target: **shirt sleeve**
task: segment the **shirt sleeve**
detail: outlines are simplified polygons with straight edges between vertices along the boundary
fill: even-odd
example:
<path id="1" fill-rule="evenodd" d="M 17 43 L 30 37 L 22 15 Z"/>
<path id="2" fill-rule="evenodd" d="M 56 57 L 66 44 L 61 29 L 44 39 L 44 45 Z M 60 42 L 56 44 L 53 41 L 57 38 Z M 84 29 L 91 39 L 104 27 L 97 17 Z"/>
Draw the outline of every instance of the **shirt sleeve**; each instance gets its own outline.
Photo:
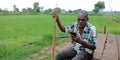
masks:
<path id="1" fill-rule="evenodd" d="M 91 29 L 90 37 L 90 41 L 89 41 L 92 45 L 96 47 L 96 42 L 97 36 L 96 27 L 92 26 Z"/>
<path id="2" fill-rule="evenodd" d="M 69 26 L 65 26 L 65 32 L 74 32 L 75 28 L 76 23 L 75 25 L 75 23 Z"/>

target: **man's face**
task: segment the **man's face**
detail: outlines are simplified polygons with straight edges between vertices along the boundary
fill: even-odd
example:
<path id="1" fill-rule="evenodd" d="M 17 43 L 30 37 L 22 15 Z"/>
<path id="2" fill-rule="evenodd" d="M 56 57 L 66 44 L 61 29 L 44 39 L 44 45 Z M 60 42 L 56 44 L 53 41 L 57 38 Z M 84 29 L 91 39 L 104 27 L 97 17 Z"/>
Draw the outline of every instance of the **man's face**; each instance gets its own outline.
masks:
<path id="1" fill-rule="evenodd" d="M 80 28 L 84 28 L 88 20 L 88 18 L 84 15 L 78 15 L 78 19 L 77 20 L 79 27 Z"/>

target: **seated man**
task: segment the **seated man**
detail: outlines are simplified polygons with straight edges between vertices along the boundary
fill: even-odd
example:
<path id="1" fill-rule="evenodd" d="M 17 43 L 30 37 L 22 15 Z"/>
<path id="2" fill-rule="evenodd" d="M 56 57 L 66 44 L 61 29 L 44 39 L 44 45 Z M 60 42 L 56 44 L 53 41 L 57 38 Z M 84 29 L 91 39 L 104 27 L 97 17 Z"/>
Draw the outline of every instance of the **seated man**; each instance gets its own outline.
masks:
<path id="1" fill-rule="evenodd" d="M 56 21 L 58 26 L 62 32 L 69 32 L 71 36 L 71 40 L 73 41 L 72 46 L 72 47 L 64 51 L 59 52 L 56 57 L 56 60 L 66 60 L 64 59 L 69 58 L 71 60 L 91 60 L 93 56 L 94 51 L 96 48 L 96 39 L 97 35 L 96 34 L 96 30 L 95 26 L 91 25 L 93 24 L 88 23 L 89 18 L 88 17 L 88 13 L 86 11 L 82 10 L 78 13 L 77 22 L 76 22 L 69 26 L 64 27 L 61 23 L 59 18 L 58 13 L 56 10 L 53 10 L 52 15 L 53 13 L 53 17 Z"/>

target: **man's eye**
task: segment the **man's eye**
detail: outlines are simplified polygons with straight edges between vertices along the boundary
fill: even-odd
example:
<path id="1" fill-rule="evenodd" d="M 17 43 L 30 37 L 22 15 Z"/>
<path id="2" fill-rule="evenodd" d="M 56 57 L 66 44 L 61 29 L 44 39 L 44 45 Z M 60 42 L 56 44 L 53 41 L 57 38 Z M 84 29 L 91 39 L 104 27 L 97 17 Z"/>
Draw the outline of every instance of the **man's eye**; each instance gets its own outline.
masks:
<path id="1" fill-rule="evenodd" d="M 80 22 L 80 20 L 83 21 L 86 19 L 78 19 Z"/>
<path id="2" fill-rule="evenodd" d="M 77 19 L 80 20 L 82 19 Z"/>
<path id="3" fill-rule="evenodd" d="M 86 19 L 81 19 L 83 21 Z"/>

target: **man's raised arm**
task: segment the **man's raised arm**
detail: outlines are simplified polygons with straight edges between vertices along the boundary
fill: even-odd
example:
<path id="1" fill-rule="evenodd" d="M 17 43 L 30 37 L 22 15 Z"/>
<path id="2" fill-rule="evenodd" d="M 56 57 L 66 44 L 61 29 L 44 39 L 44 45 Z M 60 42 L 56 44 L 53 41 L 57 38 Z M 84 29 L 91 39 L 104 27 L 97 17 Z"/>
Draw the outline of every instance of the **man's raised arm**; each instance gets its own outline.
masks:
<path id="1" fill-rule="evenodd" d="M 52 15 L 54 19 L 54 21 L 55 19 L 59 28 L 62 32 L 65 32 L 65 27 L 61 24 L 58 14 L 59 13 L 55 10 L 52 11 Z"/>

